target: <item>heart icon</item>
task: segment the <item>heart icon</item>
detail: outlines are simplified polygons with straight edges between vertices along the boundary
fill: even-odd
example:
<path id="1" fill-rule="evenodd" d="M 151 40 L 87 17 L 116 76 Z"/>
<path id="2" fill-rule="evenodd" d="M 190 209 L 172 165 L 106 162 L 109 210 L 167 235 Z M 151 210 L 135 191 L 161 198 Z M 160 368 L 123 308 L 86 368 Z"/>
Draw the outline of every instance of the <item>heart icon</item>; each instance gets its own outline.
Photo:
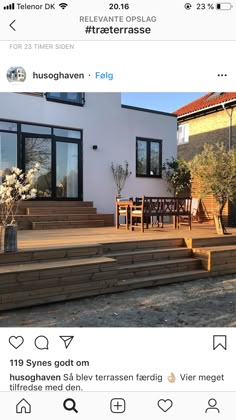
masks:
<path id="1" fill-rule="evenodd" d="M 16 349 L 18 349 L 23 343 L 24 342 L 24 338 L 21 336 L 11 336 L 9 339 L 9 343 Z"/>
<path id="2" fill-rule="evenodd" d="M 164 400 L 165 399 L 160 399 L 157 404 L 160 409 L 164 412 L 167 412 L 173 405 L 173 404 L 172 400 L 168 399 Z"/>

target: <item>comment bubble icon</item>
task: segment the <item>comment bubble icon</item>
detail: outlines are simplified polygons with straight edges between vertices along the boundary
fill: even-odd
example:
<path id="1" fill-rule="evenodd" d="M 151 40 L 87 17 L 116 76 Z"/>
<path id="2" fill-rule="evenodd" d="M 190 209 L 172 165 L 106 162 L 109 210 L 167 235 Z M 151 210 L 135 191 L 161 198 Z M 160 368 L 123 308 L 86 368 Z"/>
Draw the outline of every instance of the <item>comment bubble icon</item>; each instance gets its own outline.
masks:
<path id="1" fill-rule="evenodd" d="M 45 336 L 38 336 L 38 338 L 37 336 L 35 340 L 34 344 L 35 342 L 35 347 L 40 350 L 48 350 L 49 348 L 49 341 L 47 337 Z"/>

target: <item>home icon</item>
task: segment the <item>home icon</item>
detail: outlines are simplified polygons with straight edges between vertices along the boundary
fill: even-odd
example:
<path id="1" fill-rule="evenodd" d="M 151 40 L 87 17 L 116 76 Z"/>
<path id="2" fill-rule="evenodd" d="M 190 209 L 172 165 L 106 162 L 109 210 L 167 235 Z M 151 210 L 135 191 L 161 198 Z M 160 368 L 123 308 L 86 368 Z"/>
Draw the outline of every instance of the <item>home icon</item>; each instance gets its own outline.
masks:
<path id="1" fill-rule="evenodd" d="M 31 413 L 31 405 L 24 399 L 22 399 L 16 406 L 16 413 L 22 414 L 25 413 Z"/>

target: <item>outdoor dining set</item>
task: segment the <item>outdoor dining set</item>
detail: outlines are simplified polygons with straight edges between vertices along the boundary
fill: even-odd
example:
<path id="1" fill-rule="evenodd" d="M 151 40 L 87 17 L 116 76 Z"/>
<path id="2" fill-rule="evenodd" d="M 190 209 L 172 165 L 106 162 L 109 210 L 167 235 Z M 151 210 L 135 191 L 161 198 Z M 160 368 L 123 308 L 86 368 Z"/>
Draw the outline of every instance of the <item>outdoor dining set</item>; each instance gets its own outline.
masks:
<path id="1" fill-rule="evenodd" d="M 167 216 L 172 217 L 173 221 L 173 226 L 175 229 L 179 227 L 181 223 L 187 224 L 191 230 L 193 213 L 192 204 L 192 198 L 188 197 L 153 197 L 141 196 L 143 197 L 131 198 L 116 198 L 116 227 L 118 230 L 120 226 L 125 226 L 127 230 L 133 230 L 138 227 L 144 233 L 144 227 L 148 228 L 151 224 L 151 226 L 163 227 Z"/>

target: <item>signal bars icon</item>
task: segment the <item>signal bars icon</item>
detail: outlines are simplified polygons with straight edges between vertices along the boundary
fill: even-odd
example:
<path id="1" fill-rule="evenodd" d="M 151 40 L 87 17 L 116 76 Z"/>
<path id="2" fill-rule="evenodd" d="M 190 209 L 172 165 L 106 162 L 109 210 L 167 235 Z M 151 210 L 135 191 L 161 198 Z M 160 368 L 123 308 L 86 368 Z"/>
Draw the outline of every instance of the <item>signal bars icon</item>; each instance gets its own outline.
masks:
<path id="1" fill-rule="evenodd" d="M 67 3 L 60 3 L 59 5 L 63 10 L 69 5 Z"/>
<path id="2" fill-rule="evenodd" d="M 15 9 L 15 5 L 16 4 L 12 3 L 8 5 L 3 7 L 4 10 L 14 10 Z"/>

